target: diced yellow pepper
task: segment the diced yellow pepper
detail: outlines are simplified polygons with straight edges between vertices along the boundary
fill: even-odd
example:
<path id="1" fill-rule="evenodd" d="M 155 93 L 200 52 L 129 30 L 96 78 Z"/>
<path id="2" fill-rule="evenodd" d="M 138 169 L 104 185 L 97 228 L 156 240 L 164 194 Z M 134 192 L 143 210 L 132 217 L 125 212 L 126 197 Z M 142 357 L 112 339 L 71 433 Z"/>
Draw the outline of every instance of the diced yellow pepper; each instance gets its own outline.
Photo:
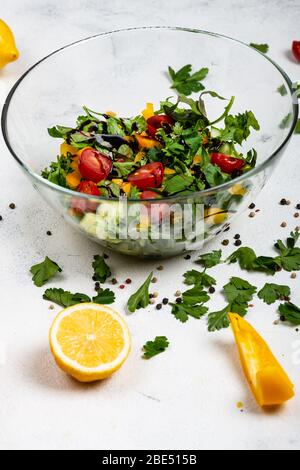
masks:
<path id="1" fill-rule="evenodd" d="M 126 194 L 128 195 L 130 192 L 132 187 L 131 183 L 123 183 L 122 188 L 122 189 L 125 193 Z"/>
<path id="2" fill-rule="evenodd" d="M 134 161 L 136 162 L 140 162 L 145 155 L 146 154 L 142 151 L 139 151 L 136 155 Z"/>
<path id="3" fill-rule="evenodd" d="M 172 169 L 166 167 L 165 170 L 165 175 L 172 175 L 176 173 L 176 171 Z"/>
<path id="4" fill-rule="evenodd" d="M 233 195 L 238 195 L 243 196 L 245 195 L 247 191 L 241 184 L 237 183 L 236 184 L 232 186 L 229 190 L 229 193 Z"/>
<path id="5" fill-rule="evenodd" d="M 140 148 L 150 148 L 159 147 L 160 145 L 161 144 L 157 141 L 148 137 L 137 134 L 135 134 L 135 137 L 137 141 Z"/>
<path id="6" fill-rule="evenodd" d="M 115 117 L 117 114 L 115 112 L 111 111 L 106 111 L 105 114 L 109 116 Z"/>
<path id="7" fill-rule="evenodd" d="M 196 165 L 196 164 L 200 164 L 202 160 L 202 157 L 198 155 L 196 155 L 193 160 L 193 164 Z"/>
<path id="8" fill-rule="evenodd" d="M 66 143 L 62 143 L 60 147 L 60 154 L 63 155 L 67 156 L 67 153 L 69 153 L 73 155 L 77 154 L 78 151 L 79 150 L 74 147 Z"/>
<path id="9" fill-rule="evenodd" d="M 114 178 L 116 179 L 112 179 L 112 183 L 113 183 L 121 187 L 123 183 L 123 180 L 122 179 L 118 179 Z"/>
<path id="10" fill-rule="evenodd" d="M 142 112 L 142 114 L 146 120 L 153 116 L 154 114 L 154 107 L 153 103 L 148 103 L 147 102 L 146 107 Z"/>
<path id="11" fill-rule="evenodd" d="M 74 171 L 71 173 L 67 174 L 66 178 L 66 182 L 70 189 L 76 189 L 79 185 L 81 181 L 81 176 L 79 172 L 75 171 Z"/>
<path id="12" fill-rule="evenodd" d="M 216 225 L 223 224 L 221 223 L 225 222 L 228 216 L 227 212 L 226 212 L 220 208 L 209 208 L 204 210 L 204 212 L 205 222 L 209 224 Z"/>
<path id="13" fill-rule="evenodd" d="M 286 373 L 273 354 L 266 342 L 250 324 L 238 314 L 230 313 L 229 316 L 239 353 L 243 369 L 252 391 L 259 405 L 263 407 L 280 405 L 289 400 L 295 396 L 293 384 Z"/>

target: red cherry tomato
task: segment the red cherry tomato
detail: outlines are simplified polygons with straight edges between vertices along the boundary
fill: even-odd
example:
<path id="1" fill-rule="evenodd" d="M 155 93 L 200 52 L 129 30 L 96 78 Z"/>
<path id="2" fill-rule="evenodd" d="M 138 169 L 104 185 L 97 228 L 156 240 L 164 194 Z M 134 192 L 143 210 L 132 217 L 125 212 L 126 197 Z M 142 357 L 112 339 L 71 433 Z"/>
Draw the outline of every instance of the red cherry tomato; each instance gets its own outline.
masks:
<path id="1" fill-rule="evenodd" d="M 232 156 L 220 153 L 212 153 L 211 156 L 211 162 L 216 165 L 219 166 L 222 171 L 226 173 L 230 174 L 235 171 L 240 170 L 245 166 L 245 162 L 243 160 L 232 157 Z"/>
<path id="2" fill-rule="evenodd" d="M 110 158 L 103 154 L 90 147 L 86 147 L 81 153 L 78 163 L 79 170 L 83 178 L 91 181 L 97 183 L 107 178 L 112 168 L 112 162 Z"/>
<path id="3" fill-rule="evenodd" d="M 293 41 L 292 48 L 293 53 L 295 58 L 296 58 L 296 60 L 300 62 L 300 41 Z"/>
<path id="4" fill-rule="evenodd" d="M 142 199 L 156 199 L 161 198 L 159 197 L 161 196 L 153 191 L 143 191 L 140 197 Z"/>
<path id="5" fill-rule="evenodd" d="M 166 115 L 154 115 L 147 119 L 147 126 L 148 124 L 147 132 L 150 137 L 155 138 L 156 133 L 159 128 L 163 127 L 164 123 L 170 126 L 174 126 L 174 121 L 170 116 Z"/>
<path id="6" fill-rule="evenodd" d="M 92 181 L 82 181 L 79 186 L 78 189 L 79 192 L 92 195 L 95 196 L 100 196 L 100 191 L 96 184 Z"/>
<path id="7" fill-rule="evenodd" d="M 89 212 L 96 212 L 99 203 L 80 198 L 73 198 L 71 205 L 72 209 L 79 214 L 83 214 Z M 82 181 L 79 186 L 78 189 L 79 192 L 93 196 L 100 196 L 101 194 L 99 189 L 95 183 L 91 181 Z"/>
<path id="8" fill-rule="evenodd" d="M 155 162 L 143 166 L 130 175 L 129 174 L 128 180 L 131 184 L 135 186 L 141 190 L 146 190 L 149 188 L 157 188 L 161 186 L 163 180 L 164 174 L 164 168 L 161 162 Z"/>

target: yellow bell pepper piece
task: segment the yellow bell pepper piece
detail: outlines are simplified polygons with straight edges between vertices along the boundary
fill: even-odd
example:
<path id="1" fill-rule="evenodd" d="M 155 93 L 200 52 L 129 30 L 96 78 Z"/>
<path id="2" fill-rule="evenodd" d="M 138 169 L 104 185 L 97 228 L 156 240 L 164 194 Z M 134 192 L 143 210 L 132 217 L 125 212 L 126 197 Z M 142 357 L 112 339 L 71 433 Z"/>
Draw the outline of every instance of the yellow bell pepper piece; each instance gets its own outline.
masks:
<path id="1" fill-rule="evenodd" d="M 130 192 L 132 187 L 131 183 L 123 183 L 122 185 L 122 189 L 125 193 L 126 194 L 128 195 Z"/>
<path id="2" fill-rule="evenodd" d="M 244 196 L 246 194 L 247 190 L 240 184 L 238 183 L 234 185 L 229 189 L 229 193 L 233 195 L 237 195 Z"/>
<path id="3" fill-rule="evenodd" d="M 239 353 L 243 369 L 252 391 L 259 405 L 263 407 L 280 405 L 294 397 L 294 386 L 286 373 L 273 354 L 265 341 L 249 323 L 239 315 L 231 312 L 229 316 Z"/>
<path id="4" fill-rule="evenodd" d="M 4 21 L 0 19 L 0 68 L 2 68 L 11 62 L 17 60 L 19 56 L 19 52 L 16 46 L 14 35 L 9 27 Z"/>
<path id="5" fill-rule="evenodd" d="M 113 183 L 121 187 L 123 183 L 123 180 L 122 179 L 114 178 L 113 180 L 112 178 L 112 183 Z"/>
<path id="6" fill-rule="evenodd" d="M 67 174 L 66 178 L 66 182 L 70 189 L 76 189 L 79 185 L 81 181 L 81 176 L 79 172 L 75 171 L 74 171 L 71 173 Z"/>
<path id="7" fill-rule="evenodd" d="M 145 155 L 146 154 L 142 151 L 139 151 L 136 155 L 134 161 L 136 162 L 140 162 Z"/>
<path id="8" fill-rule="evenodd" d="M 198 155 L 196 155 L 193 160 L 193 164 L 195 165 L 201 163 L 202 159 L 202 157 Z"/>
<path id="9" fill-rule="evenodd" d="M 216 225 L 223 224 L 221 223 L 225 222 L 228 216 L 227 212 L 220 208 L 209 208 L 204 210 L 204 212 L 205 222 L 209 224 Z"/>
<path id="10" fill-rule="evenodd" d="M 148 137 L 143 136 L 138 134 L 135 134 L 135 137 L 138 143 L 140 149 L 141 148 L 150 148 L 159 147 L 160 145 L 161 144 L 157 141 Z"/>
<path id="11" fill-rule="evenodd" d="M 105 114 L 109 116 L 115 117 L 117 114 L 115 112 L 108 110 L 110 111 L 106 111 Z"/>
<path id="12" fill-rule="evenodd" d="M 142 112 L 142 114 L 146 120 L 153 116 L 154 114 L 154 107 L 153 103 L 148 103 L 147 102 L 146 107 Z"/>
<path id="13" fill-rule="evenodd" d="M 67 156 L 68 152 L 69 153 L 72 155 L 78 154 L 77 153 L 78 151 L 79 150 L 74 147 L 66 143 L 62 143 L 60 147 L 60 154 L 63 155 Z"/>
<path id="14" fill-rule="evenodd" d="M 165 175 L 172 175 L 176 173 L 176 171 L 172 169 L 166 167 L 165 170 Z"/>

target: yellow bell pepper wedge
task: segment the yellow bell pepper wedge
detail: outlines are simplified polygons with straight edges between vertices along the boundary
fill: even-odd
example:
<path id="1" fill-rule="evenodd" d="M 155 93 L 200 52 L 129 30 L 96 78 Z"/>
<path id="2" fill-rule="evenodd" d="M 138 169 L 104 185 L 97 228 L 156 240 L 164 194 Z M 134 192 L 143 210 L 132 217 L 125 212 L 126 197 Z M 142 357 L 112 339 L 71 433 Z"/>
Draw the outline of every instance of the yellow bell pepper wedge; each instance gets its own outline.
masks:
<path id="1" fill-rule="evenodd" d="M 230 194 L 235 195 L 244 196 L 246 194 L 247 190 L 247 189 L 242 186 L 242 185 L 238 183 L 234 185 L 229 189 L 229 192 Z"/>
<path id="2" fill-rule="evenodd" d="M 193 160 L 193 165 L 196 165 L 201 163 L 202 159 L 203 158 L 199 155 L 196 155 Z"/>
<path id="3" fill-rule="evenodd" d="M 228 213 L 223 210 L 224 209 L 218 208 L 209 208 L 204 210 L 204 216 L 206 224 L 219 225 L 226 221 L 228 217 Z"/>
<path id="4" fill-rule="evenodd" d="M 134 161 L 135 162 L 140 162 L 145 155 L 146 154 L 142 151 L 139 151 L 136 155 Z"/>
<path id="5" fill-rule="evenodd" d="M 238 314 L 230 313 L 229 317 L 234 334 L 244 372 L 248 382 L 258 404 L 262 407 L 277 406 L 282 404 L 295 396 L 293 384 L 286 373 L 273 354 L 266 342 L 250 324 Z"/>
<path id="6" fill-rule="evenodd" d="M 81 176 L 79 172 L 75 171 L 66 175 L 66 182 L 70 189 L 77 189 L 81 181 Z"/>
<path id="7" fill-rule="evenodd" d="M 175 170 L 171 169 L 166 167 L 165 170 L 165 175 L 173 175 L 177 172 Z"/>
<path id="8" fill-rule="evenodd" d="M 142 114 L 146 120 L 153 116 L 154 114 L 154 107 L 153 103 L 148 103 L 147 102 L 146 107 L 142 112 Z"/>
<path id="9" fill-rule="evenodd" d="M 122 188 L 122 190 L 126 193 L 124 194 L 129 195 L 130 191 L 131 191 L 132 187 L 131 183 L 123 183 Z"/>
<path id="10" fill-rule="evenodd" d="M 148 148 L 148 149 L 161 146 L 159 145 L 161 144 L 157 141 L 148 137 L 143 136 L 138 134 L 135 134 L 135 137 L 138 143 L 140 149 L 141 148 Z"/>
<path id="11" fill-rule="evenodd" d="M 108 111 L 105 112 L 106 115 L 114 117 L 118 115 L 113 111 L 108 110 Z"/>
<path id="12" fill-rule="evenodd" d="M 69 153 L 72 155 L 76 155 L 78 151 L 76 148 L 66 143 L 62 143 L 60 147 L 60 154 L 65 156 Z"/>
<path id="13" fill-rule="evenodd" d="M 123 180 L 122 179 L 114 178 L 113 180 L 112 178 L 112 183 L 113 183 L 121 187 L 123 183 Z"/>

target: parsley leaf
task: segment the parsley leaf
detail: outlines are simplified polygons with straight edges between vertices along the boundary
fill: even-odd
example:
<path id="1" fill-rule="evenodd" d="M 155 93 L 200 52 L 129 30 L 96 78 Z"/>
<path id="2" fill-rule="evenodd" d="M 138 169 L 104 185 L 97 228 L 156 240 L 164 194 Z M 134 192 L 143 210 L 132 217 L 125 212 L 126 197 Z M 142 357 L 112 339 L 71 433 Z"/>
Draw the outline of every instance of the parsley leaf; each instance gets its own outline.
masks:
<path id="1" fill-rule="evenodd" d="M 52 183 L 63 187 L 67 187 L 66 177 L 69 173 L 73 172 L 71 165 L 72 163 L 72 159 L 70 155 L 68 156 L 63 155 L 57 157 L 57 161 L 50 164 L 49 168 L 45 168 L 40 175 L 45 179 L 46 179 Z"/>
<path id="2" fill-rule="evenodd" d="M 212 277 L 208 275 L 205 271 L 201 272 L 200 272 L 196 270 L 190 270 L 192 271 L 187 271 L 184 275 L 185 280 L 185 284 L 190 285 L 199 285 L 205 287 L 211 287 L 215 285 L 216 285 L 216 280 Z"/>
<path id="3" fill-rule="evenodd" d="M 144 353 L 143 356 L 145 359 L 149 359 L 163 352 L 168 348 L 169 344 L 167 337 L 163 336 L 156 336 L 154 340 L 152 341 L 147 341 L 143 348 Z"/>
<path id="4" fill-rule="evenodd" d="M 105 282 L 107 278 L 111 276 L 111 271 L 109 267 L 105 261 L 103 256 L 97 255 L 96 255 L 92 264 L 93 270 L 94 268 L 94 273 L 93 280 L 103 283 Z"/>
<path id="5" fill-rule="evenodd" d="M 202 287 L 197 285 L 191 289 L 186 291 L 182 294 L 183 302 L 188 305 L 194 305 L 207 302 L 210 298 L 206 291 L 203 290 Z"/>
<path id="6" fill-rule="evenodd" d="M 253 49 L 254 48 L 259 51 L 265 54 L 268 53 L 269 49 L 269 45 L 267 44 L 260 44 L 250 43 L 250 45 Z"/>
<path id="7" fill-rule="evenodd" d="M 144 283 L 129 299 L 127 304 L 128 306 L 128 310 L 133 313 L 134 312 L 138 309 L 142 308 L 146 308 L 149 304 L 150 303 L 149 290 L 150 284 L 153 277 L 153 273 L 152 271 Z"/>
<path id="8" fill-rule="evenodd" d="M 223 250 L 215 250 L 211 252 L 201 255 L 200 254 L 199 260 L 198 262 L 203 266 L 206 268 L 211 268 L 221 263 L 222 251 Z"/>
<path id="9" fill-rule="evenodd" d="M 236 116 L 231 115 L 225 116 L 225 129 L 221 131 L 221 135 L 220 137 L 222 141 L 231 141 L 236 142 L 241 145 L 243 141 L 249 138 L 251 126 L 256 131 L 260 130 L 260 126 L 257 120 L 252 111 L 245 111 L 247 112 L 237 114 Z"/>
<path id="10" fill-rule="evenodd" d="M 288 272 L 300 270 L 300 248 L 296 248 L 295 246 L 300 236 L 300 232 L 291 232 L 290 236 L 287 240 L 286 244 L 283 243 L 283 241 L 279 240 L 275 243 L 275 249 L 280 252 L 280 256 L 276 258 L 281 267 Z"/>
<path id="11" fill-rule="evenodd" d="M 43 296 L 44 299 L 55 303 L 65 308 L 81 303 L 91 302 L 91 299 L 87 295 L 79 293 L 74 294 L 68 291 L 66 291 L 60 288 L 51 288 L 46 290 Z"/>
<path id="12" fill-rule="evenodd" d="M 37 287 L 41 287 L 45 284 L 53 277 L 59 272 L 62 272 L 62 270 L 58 265 L 58 264 L 53 261 L 46 256 L 44 261 L 42 263 L 35 265 L 30 268 L 30 271 L 33 275 L 32 279 L 34 283 Z"/>
<path id="13" fill-rule="evenodd" d="M 172 313 L 175 317 L 175 318 L 183 323 L 184 323 L 189 320 L 189 316 L 191 316 L 197 319 L 199 319 L 208 312 L 208 308 L 202 305 L 190 305 L 185 303 L 177 304 L 172 304 L 171 302 L 172 309 Z"/>
<path id="14" fill-rule="evenodd" d="M 108 289 L 100 289 L 97 294 L 97 296 L 93 297 L 92 301 L 95 303 L 104 304 L 112 304 L 115 300 L 115 295 L 113 291 L 107 288 Z"/>
<path id="15" fill-rule="evenodd" d="M 230 323 L 228 316 L 228 314 L 230 311 L 230 305 L 229 305 L 224 308 L 224 309 L 220 311 L 212 312 L 208 315 L 208 332 L 212 332 L 223 329 L 224 328 L 228 328 Z"/>
<path id="16" fill-rule="evenodd" d="M 300 308 L 298 307 L 294 304 L 290 302 L 284 302 L 286 303 L 280 305 L 279 307 L 279 311 L 282 316 L 288 321 L 294 324 L 295 325 L 300 325 Z"/>
<path id="17" fill-rule="evenodd" d="M 192 73 L 192 67 L 189 63 L 176 72 L 169 66 L 168 70 L 172 83 L 171 88 L 175 89 L 178 93 L 187 96 L 194 92 L 198 92 L 204 90 L 204 85 L 200 82 L 205 79 L 209 71 L 209 68 L 201 68 L 199 71 Z"/>
<path id="18" fill-rule="evenodd" d="M 266 283 L 264 287 L 259 291 L 258 296 L 262 300 L 269 305 L 274 303 L 275 301 L 280 299 L 283 297 L 289 297 L 291 293 L 291 291 L 289 287 L 288 286 L 269 283 Z"/>
<path id="19" fill-rule="evenodd" d="M 66 138 L 68 134 L 69 133 L 73 131 L 73 129 L 69 127 L 61 126 L 58 125 L 51 128 L 48 128 L 48 133 L 51 137 L 55 138 L 59 138 L 66 139 Z"/>
<path id="20" fill-rule="evenodd" d="M 246 247 L 241 247 L 230 255 L 227 260 L 230 264 L 231 263 L 239 262 L 241 269 L 249 271 L 253 271 L 264 272 L 268 274 L 274 275 L 278 270 L 280 266 L 278 262 L 275 258 L 262 256 L 258 257 L 252 248 Z"/>

